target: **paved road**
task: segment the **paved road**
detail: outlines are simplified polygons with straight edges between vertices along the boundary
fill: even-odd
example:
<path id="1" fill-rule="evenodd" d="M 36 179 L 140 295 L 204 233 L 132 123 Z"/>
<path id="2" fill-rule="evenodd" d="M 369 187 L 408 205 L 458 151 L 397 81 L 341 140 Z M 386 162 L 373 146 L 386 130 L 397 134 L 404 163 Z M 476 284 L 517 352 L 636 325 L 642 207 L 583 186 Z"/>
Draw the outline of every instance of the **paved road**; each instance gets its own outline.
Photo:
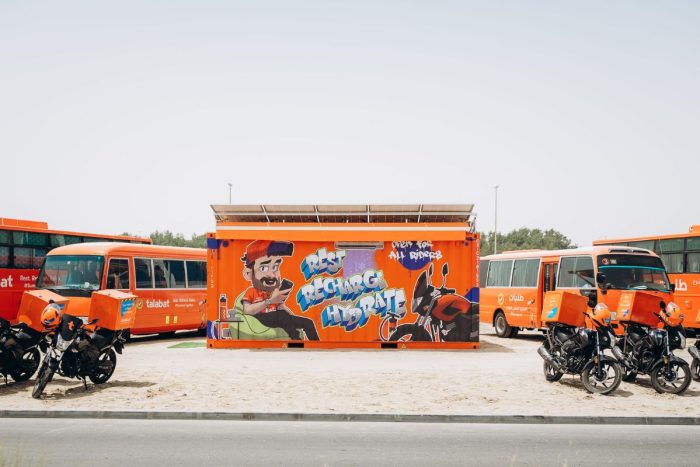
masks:
<path id="1" fill-rule="evenodd" d="M 536 425 L 507 425 L 412 423 L 177 421 L 159 420 L 120 420 L 2 419 L 0 425 L 0 465 L 18 465 L 123 466 L 162 465 L 173 467 L 189 465 L 204 466 L 233 465 L 388 465 L 567 465 L 698 465 L 700 461 L 700 426 Z"/>

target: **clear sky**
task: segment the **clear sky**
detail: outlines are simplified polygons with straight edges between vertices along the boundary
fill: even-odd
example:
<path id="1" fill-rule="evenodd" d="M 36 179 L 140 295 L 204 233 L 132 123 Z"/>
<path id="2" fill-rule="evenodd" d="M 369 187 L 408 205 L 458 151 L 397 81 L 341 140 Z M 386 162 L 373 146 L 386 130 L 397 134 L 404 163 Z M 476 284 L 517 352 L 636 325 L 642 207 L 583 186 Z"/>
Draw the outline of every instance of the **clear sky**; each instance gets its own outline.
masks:
<path id="1" fill-rule="evenodd" d="M 214 229 L 209 204 L 228 202 L 228 181 L 232 182 L 234 203 L 476 203 L 479 230 L 493 229 L 495 184 L 499 189 L 499 231 L 523 227 L 556 228 L 583 246 L 595 238 L 683 232 L 700 220 L 699 193 L 700 159 L 700 1 L 331 1 L 4 1 L 0 2 L 0 216 L 45 220 L 54 228 L 111 233 L 172 229 L 187 235 Z"/>

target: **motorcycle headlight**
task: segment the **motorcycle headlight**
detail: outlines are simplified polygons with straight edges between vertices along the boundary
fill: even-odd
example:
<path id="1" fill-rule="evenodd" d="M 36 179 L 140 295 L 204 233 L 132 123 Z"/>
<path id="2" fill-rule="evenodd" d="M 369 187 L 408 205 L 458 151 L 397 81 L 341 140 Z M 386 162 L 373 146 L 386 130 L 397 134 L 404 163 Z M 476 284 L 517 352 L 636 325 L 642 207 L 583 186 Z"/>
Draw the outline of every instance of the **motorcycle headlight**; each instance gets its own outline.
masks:
<path id="1" fill-rule="evenodd" d="M 64 340 L 61 336 L 58 337 L 57 346 L 58 350 L 62 351 L 62 352 L 66 350 L 69 346 L 71 342 L 71 341 Z"/>

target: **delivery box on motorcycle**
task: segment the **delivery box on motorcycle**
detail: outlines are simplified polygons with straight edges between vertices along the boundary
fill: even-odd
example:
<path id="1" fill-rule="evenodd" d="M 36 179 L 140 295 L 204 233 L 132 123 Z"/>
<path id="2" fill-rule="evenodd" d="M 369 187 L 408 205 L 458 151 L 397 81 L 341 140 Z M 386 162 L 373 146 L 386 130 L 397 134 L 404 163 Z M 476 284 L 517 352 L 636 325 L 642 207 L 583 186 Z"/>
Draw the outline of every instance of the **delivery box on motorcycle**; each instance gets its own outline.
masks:
<path id="1" fill-rule="evenodd" d="M 559 323 L 577 327 L 583 326 L 585 317 L 584 313 L 588 307 L 588 298 L 575 293 L 558 290 L 556 291 L 550 291 L 545 293 L 541 318 L 543 323 Z"/>
<path id="2" fill-rule="evenodd" d="M 135 295 L 115 290 L 101 290 L 92 294 L 88 321 L 96 319 L 100 320 L 96 324 L 98 327 L 112 330 L 118 330 L 132 328 L 135 316 L 135 301 L 137 298 Z"/>
<path id="3" fill-rule="evenodd" d="M 618 307 L 618 319 L 622 324 L 632 323 L 652 327 L 659 325 L 659 320 L 656 314 L 660 312 L 660 305 L 661 299 L 653 294 L 642 291 L 623 291 L 620 295 Z"/>
<path id="4" fill-rule="evenodd" d="M 48 290 L 34 290 L 23 293 L 17 317 L 18 321 L 26 324 L 35 331 L 44 332 L 44 327 L 41 322 L 41 316 L 42 312 L 47 305 L 52 302 L 58 305 L 65 312 L 69 303 L 69 299 Z"/>

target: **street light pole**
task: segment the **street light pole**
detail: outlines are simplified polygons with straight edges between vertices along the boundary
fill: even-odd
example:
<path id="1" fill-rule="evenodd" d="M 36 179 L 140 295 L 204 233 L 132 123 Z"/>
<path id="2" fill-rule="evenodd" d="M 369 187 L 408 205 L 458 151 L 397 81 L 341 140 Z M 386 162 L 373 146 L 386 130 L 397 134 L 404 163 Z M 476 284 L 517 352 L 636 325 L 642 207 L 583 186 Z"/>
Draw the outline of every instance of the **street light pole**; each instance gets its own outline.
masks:
<path id="1" fill-rule="evenodd" d="M 494 254 L 498 253 L 497 252 L 497 224 L 498 202 L 498 190 L 499 186 L 497 184 L 494 188 L 495 192 L 495 209 L 494 230 Z"/>
<path id="2" fill-rule="evenodd" d="M 228 182 L 229 190 L 229 204 L 233 203 L 232 202 L 232 183 L 230 182 Z"/>

